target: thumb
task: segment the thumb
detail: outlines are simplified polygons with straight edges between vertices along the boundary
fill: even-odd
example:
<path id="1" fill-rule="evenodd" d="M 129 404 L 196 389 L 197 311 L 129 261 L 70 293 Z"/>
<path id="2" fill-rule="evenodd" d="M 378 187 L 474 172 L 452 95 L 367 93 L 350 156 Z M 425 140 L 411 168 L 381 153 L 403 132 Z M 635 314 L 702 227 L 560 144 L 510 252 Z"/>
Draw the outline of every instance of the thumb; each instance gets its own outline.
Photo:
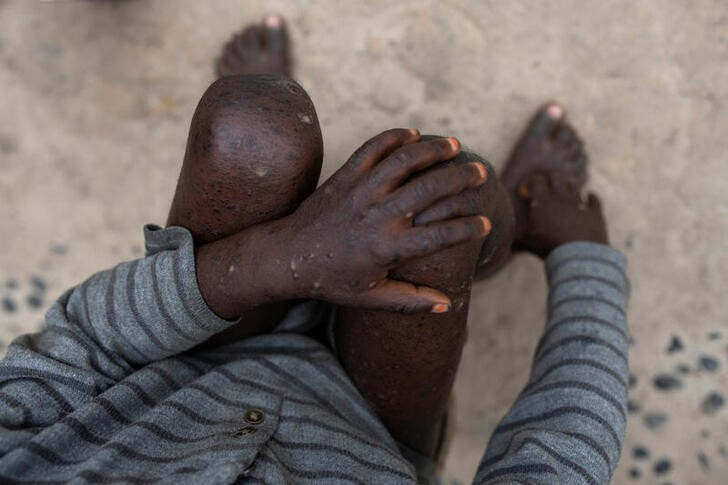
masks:
<path id="1" fill-rule="evenodd" d="M 373 310 L 390 311 L 409 314 L 429 312 L 434 313 L 444 313 L 449 311 L 451 307 L 451 299 L 443 293 L 430 287 L 420 286 L 405 282 L 387 279 L 375 287 L 361 294 L 355 303 L 357 307 Z"/>

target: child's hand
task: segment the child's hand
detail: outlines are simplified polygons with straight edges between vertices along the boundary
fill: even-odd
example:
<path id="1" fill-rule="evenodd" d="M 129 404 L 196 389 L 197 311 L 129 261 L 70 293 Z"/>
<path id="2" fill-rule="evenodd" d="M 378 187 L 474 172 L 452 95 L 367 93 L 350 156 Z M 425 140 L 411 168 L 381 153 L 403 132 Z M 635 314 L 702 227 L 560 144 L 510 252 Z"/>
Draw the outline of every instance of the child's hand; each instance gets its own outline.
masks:
<path id="1" fill-rule="evenodd" d="M 599 200 L 595 194 L 589 194 L 587 200 L 583 200 L 579 191 L 573 184 L 569 175 L 558 171 L 534 173 L 523 180 L 518 190 L 518 197 L 529 202 L 527 230 L 519 245 L 544 259 L 554 249 L 560 245 L 575 241 L 587 241 L 608 244 L 607 230 Z"/>
<path id="2" fill-rule="evenodd" d="M 388 270 L 415 258 L 422 257 L 475 238 L 483 238 L 490 231 L 490 220 L 481 216 L 460 217 L 412 227 L 417 214 L 439 200 L 484 183 L 488 175 L 481 163 L 451 164 L 414 176 L 420 171 L 456 156 L 461 148 L 455 138 L 419 142 L 419 134 L 415 130 L 393 129 L 374 137 L 355 152 L 345 165 L 304 201 L 294 213 L 278 221 L 275 239 L 281 238 L 285 247 L 285 263 L 290 274 L 290 298 L 320 298 L 340 304 L 365 308 L 407 312 L 433 311 L 440 312 L 448 311 L 451 302 L 447 296 L 434 289 L 388 279 Z"/>

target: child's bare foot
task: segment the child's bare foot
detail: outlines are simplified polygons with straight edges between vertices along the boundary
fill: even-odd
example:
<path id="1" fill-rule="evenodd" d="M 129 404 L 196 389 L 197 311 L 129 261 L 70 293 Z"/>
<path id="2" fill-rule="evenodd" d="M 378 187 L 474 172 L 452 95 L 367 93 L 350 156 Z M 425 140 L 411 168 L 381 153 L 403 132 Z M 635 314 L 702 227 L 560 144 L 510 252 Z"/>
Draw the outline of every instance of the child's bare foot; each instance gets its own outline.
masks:
<path id="1" fill-rule="evenodd" d="M 218 77 L 233 75 L 268 74 L 273 74 L 291 76 L 291 66 L 287 33 L 283 19 L 277 15 L 269 15 L 259 24 L 250 25 L 241 32 L 233 36 L 231 40 L 223 47 L 222 53 L 216 63 L 216 70 Z"/>
<path id="2" fill-rule="evenodd" d="M 587 159 L 582 142 L 575 130 L 566 121 L 564 108 L 553 102 L 548 104 L 538 111 L 513 150 L 510 159 L 506 165 L 501 179 L 513 202 L 516 222 L 514 245 L 517 249 L 520 246 L 527 231 L 528 217 L 528 202 L 518 197 L 517 191 L 524 178 L 536 172 L 546 172 L 557 170 L 568 177 L 571 184 L 578 189 L 582 189 L 587 177 Z"/>

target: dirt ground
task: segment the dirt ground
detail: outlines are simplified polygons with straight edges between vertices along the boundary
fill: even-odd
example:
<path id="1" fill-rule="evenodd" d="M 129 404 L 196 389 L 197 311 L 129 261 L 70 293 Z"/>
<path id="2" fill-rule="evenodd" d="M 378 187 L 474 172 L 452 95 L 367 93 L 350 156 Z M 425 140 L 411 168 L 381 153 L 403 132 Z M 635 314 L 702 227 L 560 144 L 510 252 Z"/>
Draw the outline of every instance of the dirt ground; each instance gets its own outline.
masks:
<path id="1" fill-rule="evenodd" d="M 728 476 L 728 409 L 720 400 L 728 391 L 728 201 L 728 4 L 725 0 L 640 2 L 622 1 L 410 1 L 324 2 L 156 0 L 41 2 L 0 0 L 0 337 L 4 348 L 16 334 L 38 329 L 45 309 L 61 292 L 99 270 L 141 254 L 142 223 L 165 221 L 195 104 L 213 78 L 212 61 L 230 34 L 269 11 L 281 12 L 289 21 L 297 61 L 295 75 L 315 101 L 323 128 L 326 152 L 324 177 L 332 173 L 364 139 L 390 126 L 415 126 L 426 132 L 456 136 L 500 166 L 532 111 L 549 98 L 562 101 L 586 141 L 593 165 L 591 186 L 603 196 L 613 245 L 628 255 L 633 292 L 629 314 L 634 343 L 630 357 L 634 375 L 627 439 L 614 483 L 723 484 Z M 525 382 L 545 312 L 545 285 L 540 262 L 530 256 L 518 256 L 502 273 L 474 289 L 467 344 L 455 390 L 453 435 L 443 475 L 444 483 L 469 483 L 491 432 Z M 680 385 L 669 391 L 654 386 L 654 378 L 664 373 L 677 378 Z M 658 475 L 654 466 L 665 458 L 672 466 Z M 634 447 L 644 447 L 649 455 L 640 459 Z"/>

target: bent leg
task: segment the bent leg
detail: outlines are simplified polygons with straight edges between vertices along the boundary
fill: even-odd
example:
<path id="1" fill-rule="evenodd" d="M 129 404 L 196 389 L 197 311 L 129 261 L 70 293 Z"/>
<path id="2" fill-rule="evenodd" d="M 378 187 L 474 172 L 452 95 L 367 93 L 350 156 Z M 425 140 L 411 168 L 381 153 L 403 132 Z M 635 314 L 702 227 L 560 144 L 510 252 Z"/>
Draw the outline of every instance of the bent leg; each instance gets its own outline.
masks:
<path id="1" fill-rule="evenodd" d="M 320 172 L 323 154 L 322 136 L 314 107 L 305 91 L 295 81 L 283 76 L 271 75 L 226 76 L 214 82 L 203 95 L 193 116 L 184 160 L 167 224 L 186 227 L 192 234 L 196 245 L 208 243 L 235 233 L 255 224 L 289 215 L 302 200 L 315 190 Z M 257 308 L 245 316 L 244 334 L 260 332 L 273 327 L 290 307 L 282 302 Z M 242 328 L 234 327 L 213 338 L 215 344 L 229 342 Z"/>
<path id="2" fill-rule="evenodd" d="M 427 456 L 434 457 L 437 451 L 443 419 L 464 343 L 471 285 L 478 261 L 484 261 L 483 269 L 487 271 L 490 265 L 498 265 L 510 250 L 513 231 L 512 207 L 492 168 L 488 164 L 488 181 L 483 185 L 436 204 L 415 218 L 415 225 L 462 215 L 480 214 L 488 217 L 494 225 L 485 242 L 475 240 L 409 263 L 392 272 L 393 278 L 435 288 L 449 295 L 454 305 L 449 312 L 411 315 L 340 307 L 337 316 L 336 339 L 339 358 L 359 390 L 376 411 L 395 438 L 409 447 Z M 471 153 L 462 152 L 451 163 L 465 163 L 483 159 Z"/>

